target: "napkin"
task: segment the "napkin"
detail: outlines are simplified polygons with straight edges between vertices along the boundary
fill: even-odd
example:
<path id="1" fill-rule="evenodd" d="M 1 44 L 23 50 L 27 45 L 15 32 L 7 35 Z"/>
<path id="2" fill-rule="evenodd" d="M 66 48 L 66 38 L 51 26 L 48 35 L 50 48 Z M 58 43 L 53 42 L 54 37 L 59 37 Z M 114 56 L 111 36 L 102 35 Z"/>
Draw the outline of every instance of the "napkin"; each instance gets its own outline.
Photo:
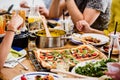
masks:
<path id="1" fill-rule="evenodd" d="M 18 64 L 20 64 L 15 60 L 11 61 L 5 62 L 4 67 L 13 68 Z M 17 61 L 21 62 L 27 58 L 22 58 Z"/>
<path id="2" fill-rule="evenodd" d="M 4 67 L 13 68 L 18 64 L 19 64 L 18 61 L 21 62 L 26 59 L 25 57 L 27 53 L 26 50 L 23 49 L 18 51 L 20 55 L 23 55 L 19 57 L 16 57 L 14 56 L 10 53 L 9 53 L 5 62 Z"/>

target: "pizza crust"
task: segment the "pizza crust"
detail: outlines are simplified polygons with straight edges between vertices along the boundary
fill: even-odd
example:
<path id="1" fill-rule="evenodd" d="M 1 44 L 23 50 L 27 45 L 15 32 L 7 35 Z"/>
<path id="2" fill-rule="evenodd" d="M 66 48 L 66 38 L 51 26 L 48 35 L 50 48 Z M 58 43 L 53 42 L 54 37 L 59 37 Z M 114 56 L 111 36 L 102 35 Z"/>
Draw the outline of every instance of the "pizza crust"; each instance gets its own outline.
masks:
<path id="1" fill-rule="evenodd" d="M 67 59 L 69 60 L 67 60 L 71 67 L 75 66 L 77 64 L 73 61 L 75 60 L 79 62 L 81 61 L 88 60 L 95 58 L 99 55 L 99 53 L 95 48 L 90 45 L 81 45 L 75 48 L 65 49 L 60 50 L 56 50 L 57 52 L 59 52 L 60 55 L 62 52 L 62 55 L 63 53 L 62 58 L 56 58 L 58 59 L 56 60 L 52 59 L 54 58 L 49 59 L 46 60 L 47 55 L 49 55 L 50 54 L 51 55 L 51 53 L 49 53 L 55 51 L 55 50 L 45 50 L 40 49 L 36 50 L 33 51 L 37 59 L 44 68 L 51 69 L 55 69 L 57 65 L 58 60 L 59 61 L 62 61 L 63 59 L 62 60 L 63 56 L 65 59 L 67 55 L 67 58 L 69 56 L 71 57 Z M 69 53 L 71 54 L 65 53 L 64 52 L 68 50 L 69 51 L 73 49 L 80 49 L 78 48 L 83 48 L 81 49 L 88 48 L 90 50 L 94 50 L 96 54 L 97 55 L 93 55 L 90 57 L 85 57 L 78 59 L 74 56 L 72 55 L 75 53 Z M 47 54 L 42 57 L 46 57 L 42 59 L 40 56 L 43 54 Z M 72 62 L 71 59 L 74 59 Z M 51 56 L 53 56 L 54 57 L 54 55 Z"/>

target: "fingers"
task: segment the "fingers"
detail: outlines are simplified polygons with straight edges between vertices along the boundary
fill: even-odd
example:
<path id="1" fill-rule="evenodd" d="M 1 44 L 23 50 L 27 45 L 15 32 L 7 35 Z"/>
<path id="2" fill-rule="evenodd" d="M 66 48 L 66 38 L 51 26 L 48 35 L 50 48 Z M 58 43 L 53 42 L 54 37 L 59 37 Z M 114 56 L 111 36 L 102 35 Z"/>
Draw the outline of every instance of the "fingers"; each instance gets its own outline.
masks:
<path id="1" fill-rule="evenodd" d="M 76 28 L 80 31 L 82 31 L 83 26 L 82 26 L 80 21 L 76 23 Z"/>
<path id="2" fill-rule="evenodd" d="M 80 31 L 82 31 L 84 27 L 89 27 L 89 24 L 84 20 L 80 20 L 82 21 L 78 21 L 76 24 L 76 28 Z"/>
<path id="3" fill-rule="evenodd" d="M 18 14 L 14 14 L 10 22 L 9 21 L 8 29 L 10 29 L 14 30 L 12 29 L 16 30 L 17 30 L 17 29 L 23 22 L 22 16 L 21 18 Z"/>
<path id="4" fill-rule="evenodd" d="M 115 73 L 111 73 L 107 72 L 105 74 L 112 77 L 113 78 L 115 78 L 115 75 L 114 77 Z"/>

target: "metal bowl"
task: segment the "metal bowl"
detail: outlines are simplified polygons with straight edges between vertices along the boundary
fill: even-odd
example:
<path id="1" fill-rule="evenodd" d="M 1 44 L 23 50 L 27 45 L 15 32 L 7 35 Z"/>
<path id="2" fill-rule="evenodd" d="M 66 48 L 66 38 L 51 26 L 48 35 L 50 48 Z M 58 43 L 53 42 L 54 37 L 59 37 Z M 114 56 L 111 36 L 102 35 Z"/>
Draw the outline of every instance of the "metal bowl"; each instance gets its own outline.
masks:
<path id="1" fill-rule="evenodd" d="M 38 31 L 36 34 L 37 38 L 36 36 L 36 46 L 39 48 L 50 48 L 63 47 L 66 43 L 67 40 L 63 38 L 66 36 L 66 32 L 63 30 L 53 29 L 49 29 L 50 33 L 55 31 L 55 34 L 58 34 L 60 33 L 60 35 L 56 36 L 56 35 L 52 37 L 46 37 L 45 35 L 45 31 L 43 30 Z M 42 32 L 43 34 L 42 36 L 41 34 Z M 40 34 L 39 36 L 38 33 L 40 33 Z M 58 33 L 56 33 L 56 32 L 57 32 Z M 63 34 L 61 34 L 61 33 L 62 33 Z"/>

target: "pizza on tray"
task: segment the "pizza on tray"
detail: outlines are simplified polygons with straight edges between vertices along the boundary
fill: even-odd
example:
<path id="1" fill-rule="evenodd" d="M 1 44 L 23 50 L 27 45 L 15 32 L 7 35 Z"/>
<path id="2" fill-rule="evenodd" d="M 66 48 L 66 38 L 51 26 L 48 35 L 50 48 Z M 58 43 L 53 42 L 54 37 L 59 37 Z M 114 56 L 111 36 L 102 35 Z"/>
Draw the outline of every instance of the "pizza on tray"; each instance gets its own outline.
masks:
<path id="1" fill-rule="evenodd" d="M 97 57 L 99 54 L 99 52 L 93 47 L 89 45 L 81 45 L 75 48 L 66 49 L 58 50 L 40 50 L 42 49 L 35 50 L 33 51 L 37 59 L 44 68 L 51 69 L 56 68 L 58 62 L 66 62 L 66 60 L 68 64 L 69 63 L 71 67 L 75 66 L 79 61 L 91 59 Z"/>

